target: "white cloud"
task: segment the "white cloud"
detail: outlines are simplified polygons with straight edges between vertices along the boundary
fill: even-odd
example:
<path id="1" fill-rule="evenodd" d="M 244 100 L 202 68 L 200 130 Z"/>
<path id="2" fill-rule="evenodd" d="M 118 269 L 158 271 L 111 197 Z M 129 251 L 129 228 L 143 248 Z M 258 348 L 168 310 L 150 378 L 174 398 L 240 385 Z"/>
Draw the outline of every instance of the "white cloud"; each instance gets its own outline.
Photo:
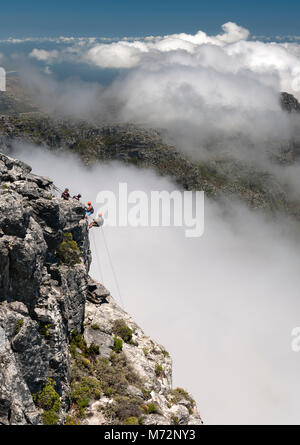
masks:
<path id="1" fill-rule="evenodd" d="M 282 111 L 279 102 L 279 92 L 284 90 L 300 97 L 300 65 L 299 46 L 295 44 L 271 43 L 247 40 L 249 31 L 231 22 L 222 26 L 224 32 L 212 37 L 201 31 L 193 35 L 183 33 L 156 37 L 150 36 L 142 40 L 121 40 L 104 44 L 94 40 L 82 39 L 56 50 L 35 49 L 29 54 L 48 65 L 64 61 L 86 63 L 95 68 L 116 68 L 122 75 L 104 88 L 98 85 L 72 81 L 60 83 L 50 79 L 46 80 L 36 75 L 27 75 L 27 85 L 31 86 L 31 95 L 52 114 L 65 114 L 88 119 L 93 115 L 106 121 L 132 122 L 167 129 L 170 142 L 197 158 L 226 152 L 257 161 L 265 160 L 266 148 L 275 145 L 286 145 L 295 131 L 293 118 Z"/>
<path id="2" fill-rule="evenodd" d="M 45 61 L 43 62 L 51 63 L 52 60 L 56 59 L 59 55 L 59 51 L 55 50 L 50 50 L 36 49 L 37 48 L 33 49 L 29 55 L 29 56 L 34 58 L 40 61 Z"/>
<path id="3" fill-rule="evenodd" d="M 92 48 L 88 50 L 84 57 L 87 62 L 91 62 L 100 67 L 105 68 L 129 68 L 135 66 L 139 63 L 141 53 L 148 52 L 147 45 L 141 42 L 125 42 L 121 41 L 117 43 L 105 44 L 97 45 Z"/>
<path id="4" fill-rule="evenodd" d="M 237 74 L 244 70 L 248 70 L 255 75 L 263 74 L 279 78 L 279 87 L 300 97 L 300 52 L 299 47 L 296 43 L 290 44 L 247 40 L 249 36 L 249 31 L 232 22 L 222 25 L 223 33 L 211 37 L 201 30 L 194 35 L 183 33 L 139 39 L 133 40 L 124 38 L 118 41 L 99 43 L 99 39 L 93 38 L 69 38 L 61 37 L 57 39 L 62 43 L 71 44 L 61 49 L 48 51 L 36 48 L 31 52 L 30 56 L 48 63 L 65 61 L 89 63 L 101 68 L 146 68 L 151 69 L 170 63 L 201 68 L 209 66 L 220 70 Z"/>
<path id="5" fill-rule="evenodd" d="M 222 26 L 224 33 L 213 37 L 208 36 L 205 32 L 199 31 L 194 35 L 184 33 L 162 36 L 164 37 L 153 37 L 147 38 L 142 42 L 138 40 L 132 42 L 122 41 L 111 43 L 110 45 L 104 44 L 96 45 L 88 51 L 85 56 L 86 60 L 104 68 L 110 67 L 117 68 L 127 68 L 135 66 L 142 62 L 142 58 L 143 54 L 151 52 L 162 52 L 162 53 L 181 50 L 191 54 L 195 54 L 199 45 L 210 44 L 220 46 L 239 41 L 248 37 L 249 33 L 247 30 L 230 21 Z"/>

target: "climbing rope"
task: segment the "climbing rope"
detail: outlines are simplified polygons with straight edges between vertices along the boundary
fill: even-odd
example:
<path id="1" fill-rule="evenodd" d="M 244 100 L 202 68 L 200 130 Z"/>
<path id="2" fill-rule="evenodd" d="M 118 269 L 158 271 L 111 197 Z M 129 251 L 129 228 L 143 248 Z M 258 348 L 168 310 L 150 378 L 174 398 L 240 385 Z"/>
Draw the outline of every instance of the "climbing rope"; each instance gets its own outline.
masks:
<path id="1" fill-rule="evenodd" d="M 96 243 L 94 236 L 93 230 L 92 232 L 92 236 L 91 236 L 94 249 L 96 253 L 96 257 L 98 265 L 98 269 L 99 269 L 101 283 L 105 284 L 104 283 L 104 277 L 102 269 L 101 264 L 99 257 L 97 248 Z"/>
<path id="2" fill-rule="evenodd" d="M 101 230 L 103 237 L 105 247 L 109 261 L 112 272 L 114 279 L 118 295 L 118 299 L 122 308 L 124 309 L 124 304 L 122 299 L 121 294 L 119 283 L 117 277 L 110 252 L 108 246 L 104 232 L 103 228 L 101 225 Z M 91 236 L 95 252 L 96 252 L 96 258 L 97 260 L 100 277 L 101 282 L 104 284 L 104 278 L 100 260 L 97 248 L 96 239 L 95 241 L 93 230 Z M 64 192 L 52 183 L 52 189 L 61 194 Z"/>
<path id="3" fill-rule="evenodd" d="M 124 309 L 124 304 L 122 299 L 119 285 L 116 273 L 113 265 L 112 258 L 110 252 L 108 248 L 108 243 L 107 245 L 106 239 L 103 228 L 102 226 L 101 229 L 105 246 L 109 260 L 111 269 L 113 274 L 117 290 L 118 294 L 118 298 L 122 308 Z"/>
<path id="4" fill-rule="evenodd" d="M 63 192 L 63 191 L 53 184 L 52 183 L 52 188 L 55 192 L 59 193 L 60 196 Z"/>

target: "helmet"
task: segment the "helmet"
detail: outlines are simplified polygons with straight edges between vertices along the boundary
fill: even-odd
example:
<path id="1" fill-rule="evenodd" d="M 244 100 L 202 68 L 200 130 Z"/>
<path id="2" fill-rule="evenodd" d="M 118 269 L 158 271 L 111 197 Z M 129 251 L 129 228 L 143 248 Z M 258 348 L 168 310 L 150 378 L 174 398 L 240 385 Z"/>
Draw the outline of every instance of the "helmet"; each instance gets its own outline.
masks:
<path id="1" fill-rule="evenodd" d="M 88 205 L 91 205 L 91 202 L 88 202 Z"/>

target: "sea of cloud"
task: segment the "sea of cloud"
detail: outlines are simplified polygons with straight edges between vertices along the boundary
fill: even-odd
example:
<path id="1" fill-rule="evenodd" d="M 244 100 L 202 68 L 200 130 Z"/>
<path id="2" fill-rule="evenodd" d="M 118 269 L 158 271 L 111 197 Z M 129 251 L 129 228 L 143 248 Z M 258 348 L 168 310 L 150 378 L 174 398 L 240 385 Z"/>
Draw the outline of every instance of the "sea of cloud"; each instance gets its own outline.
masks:
<path id="1" fill-rule="evenodd" d="M 30 51 L 27 60 L 38 64 L 42 71 L 28 66 L 20 71 L 23 83 L 35 101 L 50 114 L 101 121 L 133 122 L 141 125 L 167 129 L 169 142 L 196 158 L 227 153 L 248 159 L 263 161 L 267 148 L 272 145 L 285 146 L 295 132 L 295 119 L 282 111 L 279 101 L 279 91 L 286 91 L 300 98 L 300 69 L 299 46 L 295 43 L 254 41 L 249 39 L 249 31 L 231 22 L 223 24 L 223 32 L 215 36 L 209 36 L 201 30 L 194 35 L 184 33 L 164 36 L 151 36 L 141 39 L 126 39 L 110 42 L 102 42 L 92 39 L 73 40 L 51 49 L 35 47 Z M 99 74 L 99 78 L 109 71 L 112 81 L 90 82 L 78 78 L 78 70 L 84 66 Z M 51 73 L 67 63 L 73 67 L 73 74 L 63 81 Z"/>

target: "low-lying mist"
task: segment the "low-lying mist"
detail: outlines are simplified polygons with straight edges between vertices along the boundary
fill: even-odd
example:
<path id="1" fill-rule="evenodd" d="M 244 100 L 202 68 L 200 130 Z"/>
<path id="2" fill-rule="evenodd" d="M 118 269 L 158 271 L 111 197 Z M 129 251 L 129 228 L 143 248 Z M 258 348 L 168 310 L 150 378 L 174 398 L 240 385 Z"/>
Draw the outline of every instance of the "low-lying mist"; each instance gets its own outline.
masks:
<path id="1" fill-rule="evenodd" d="M 300 355 L 291 350 L 291 329 L 300 324 L 299 273 L 300 262 L 298 248 L 292 225 L 285 218 L 279 223 L 257 212 L 249 211 L 242 203 L 234 202 L 219 204 L 206 198 L 205 205 L 205 231 L 203 237 L 187 239 L 182 228 L 112 228 L 103 226 L 116 271 L 125 308 L 147 333 L 164 345 L 174 359 L 174 385 L 187 388 L 196 399 L 204 422 L 208 424 L 253 423 L 299 423 L 300 395 L 299 375 L 300 371 Z M 51 152 L 27 145 L 17 145 L 13 155 L 32 165 L 34 173 L 51 177 L 59 188 L 69 187 L 72 194 L 81 193 L 83 202 L 92 201 L 97 209 L 95 199 L 100 190 L 117 191 L 119 182 L 127 182 L 130 190 L 176 190 L 171 180 L 157 177 L 154 173 L 115 163 L 104 165 L 98 164 L 88 169 L 82 166 L 79 161 L 70 155 Z M 101 231 L 95 228 L 92 232 L 97 248 L 105 284 L 116 298 L 117 292 L 106 254 Z M 94 277 L 100 279 L 94 244 L 91 244 L 93 259 L 90 273 Z"/>

